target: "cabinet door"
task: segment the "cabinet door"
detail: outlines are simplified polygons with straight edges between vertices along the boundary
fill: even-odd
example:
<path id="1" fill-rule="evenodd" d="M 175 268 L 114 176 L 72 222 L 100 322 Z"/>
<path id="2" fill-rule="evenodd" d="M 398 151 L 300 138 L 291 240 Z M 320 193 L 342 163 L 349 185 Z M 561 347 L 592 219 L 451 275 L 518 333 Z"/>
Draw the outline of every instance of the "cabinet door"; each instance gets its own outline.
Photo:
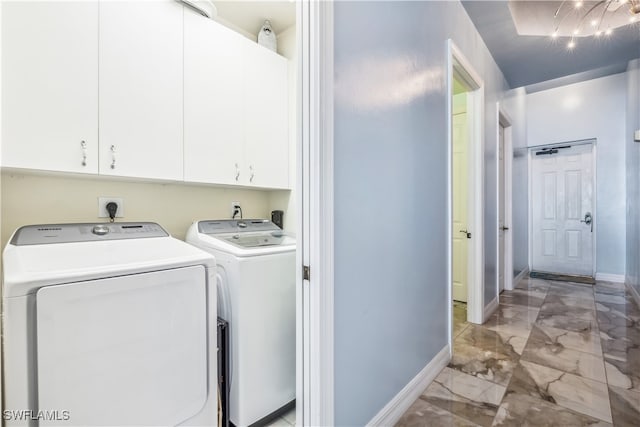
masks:
<path id="1" fill-rule="evenodd" d="M 173 0 L 155 1 L 104 1 L 100 3 L 100 110 L 100 174 L 175 180 L 183 180 L 183 5 Z"/>
<path id="2" fill-rule="evenodd" d="M 242 108 L 243 96 L 241 42 L 241 36 L 215 22 L 185 8 L 184 49 L 184 175 L 186 181 L 227 184 L 239 184 L 248 180 L 246 172 L 241 170 L 244 140 Z"/>
<path id="3" fill-rule="evenodd" d="M 2 2 L 2 165 L 8 167 L 26 168 L 59 171 L 97 173 L 98 166 L 98 2 Z"/>
<path id="4" fill-rule="evenodd" d="M 245 89 L 244 93 L 245 115 L 245 166 L 249 175 L 250 185 L 273 188 L 289 188 L 288 117 L 288 72 L 286 59 L 267 49 L 254 43 L 245 43 Z"/>

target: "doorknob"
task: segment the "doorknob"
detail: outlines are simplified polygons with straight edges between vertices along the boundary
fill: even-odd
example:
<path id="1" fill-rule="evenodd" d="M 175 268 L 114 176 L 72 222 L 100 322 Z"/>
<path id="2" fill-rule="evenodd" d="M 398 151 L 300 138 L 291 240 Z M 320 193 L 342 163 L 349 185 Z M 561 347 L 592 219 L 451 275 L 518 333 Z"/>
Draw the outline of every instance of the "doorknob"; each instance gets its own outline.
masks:
<path id="1" fill-rule="evenodd" d="M 591 212 L 587 212 L 585 215 L 583 220 L 580 220 L 580 222 L 582 222 L 586 224 L 587 225 L 591 225 L 591 232 L 593 232 L 593 218 Z"/>
<path id="2" fill-rule="evenodd" d="M 471 237 L 471 233 L 469 232 L 465 229 L 463 230 L 459 230 L 460 233 L 462 233 L 466 234 L 466 236 L 469 240 Z"/>

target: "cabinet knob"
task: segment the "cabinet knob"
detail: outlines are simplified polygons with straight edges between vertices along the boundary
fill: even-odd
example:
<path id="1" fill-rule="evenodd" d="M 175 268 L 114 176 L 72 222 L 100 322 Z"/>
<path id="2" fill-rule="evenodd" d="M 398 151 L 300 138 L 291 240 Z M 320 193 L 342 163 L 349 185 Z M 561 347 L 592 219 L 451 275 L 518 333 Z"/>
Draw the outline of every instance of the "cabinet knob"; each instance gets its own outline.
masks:
<path id="1" fill-rule="evenodd" d="M 250 170 L 250 178 L 249 180 L 252 184 L 255 174 L 254 169 L 252 165 L 251 164 L 249 168 Z"/>
<path id="2" fill-rule="evenodd" d="M 87 146 L 86 141 L 82 140 L 81 142 L 82 156 L 82 163 L 81 163 L 83 167 L 86 167 L 87 163 Z"/>
<path id="3" fill-rule="evenodd" d="M 240 171 L 238 163 L 236 163 L 235 166 L 236 170 L 235 181 L 239 181 Z"/>
<path id="4" fill-rule="evenodd" d="M 116 149 L 115 145 L 111 145 L 110 149 L 112 156 L 112 161 L 110 167 L 111 169 L 115 169 L 116 165 Z"/>

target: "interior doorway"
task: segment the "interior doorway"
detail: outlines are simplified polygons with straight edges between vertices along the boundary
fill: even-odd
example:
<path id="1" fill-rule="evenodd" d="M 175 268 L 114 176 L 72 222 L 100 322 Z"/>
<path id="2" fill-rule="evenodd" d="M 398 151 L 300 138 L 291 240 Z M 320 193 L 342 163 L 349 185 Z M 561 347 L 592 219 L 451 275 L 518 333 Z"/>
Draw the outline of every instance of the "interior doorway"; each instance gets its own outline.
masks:
<path id="1" fill-rule="evenodd" d="M 595 146 L 592 140 L 543 146 L 530 149 L 530 182 L 531 196 L 530 211 L 531 225 L 530 234 L 532 271 L 536 272 L 594 277 L 595 268 L 595 205 Z"/>
<path id="2" fill-rule="evenodd" d="M 483 135 L 484 89 L 483 82 L 470 64 L 450 39 L 448 45 L 449 76 L 448 74 L 449 102 L 449 181 L 450 197 L 449 201 L 450 223 L 449 231 L 450 253 L 450 275 L 449 302 L 450 306 L 449 331 L 452 339 L 462 323 L 471 322 L 480 324 L 484 321 L 483 242 L 484 186 L 484 150 Z"/>
<path id="3" fill-rule="evenodd" d="M 498 133 L 497 138 L 498 142 L 497 163 L 498 172 L 497 207 L 498 216 L 497 233 L 498 252 L 497 256 L 498 264 L 498 295 L 505 289 L 509 290 L 513 289 L 513 237 L 510 225 L 512 224 L 512 165 L 513 153 L 511 121 L 505 112 L 501 110 L 498 103 L 498 121 L 497 125 Z"/>
<path id="4" fill-rule="evenodd" d="M 468 298 L 468 278 L 469 274 L 468 261 L 468 241 L 472 235 L 468 230 L 468 198 L 469 194 L 468 167 L 468 142 L 467 100 L 466 89 L 462 83 L 454 76 L 452 131 L 453 142 L 452 155 L 453 214 L 452 218 L 453 226 L 452 234 L 453 270 L 452 279 L 453 285 L 453 300 L 462 303 L 454 306 L 454 312 L 456 307 L 460 309 L 466 306 Z"/>

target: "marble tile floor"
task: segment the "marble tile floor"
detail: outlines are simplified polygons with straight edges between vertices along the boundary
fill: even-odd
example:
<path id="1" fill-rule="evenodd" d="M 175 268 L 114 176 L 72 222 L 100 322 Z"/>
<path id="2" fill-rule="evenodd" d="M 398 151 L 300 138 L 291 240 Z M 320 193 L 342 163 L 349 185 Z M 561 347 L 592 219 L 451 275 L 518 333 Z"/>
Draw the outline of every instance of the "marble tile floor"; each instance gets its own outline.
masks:
<path id="1" fill-rule="evenodd" d="M 624 285 L 605 282 L 589 285 L 527 278 L 518 283 L 513 291 L 504 291 L 500 297 L 500 306 L 483 326 L 466 323 L 466 305 L 454 302 L 454 336 L 452 360 L 398 421 L 397 427 L 446 426 L 613 426 L 619 427 L 640 426 L 640 310 Z"/>

